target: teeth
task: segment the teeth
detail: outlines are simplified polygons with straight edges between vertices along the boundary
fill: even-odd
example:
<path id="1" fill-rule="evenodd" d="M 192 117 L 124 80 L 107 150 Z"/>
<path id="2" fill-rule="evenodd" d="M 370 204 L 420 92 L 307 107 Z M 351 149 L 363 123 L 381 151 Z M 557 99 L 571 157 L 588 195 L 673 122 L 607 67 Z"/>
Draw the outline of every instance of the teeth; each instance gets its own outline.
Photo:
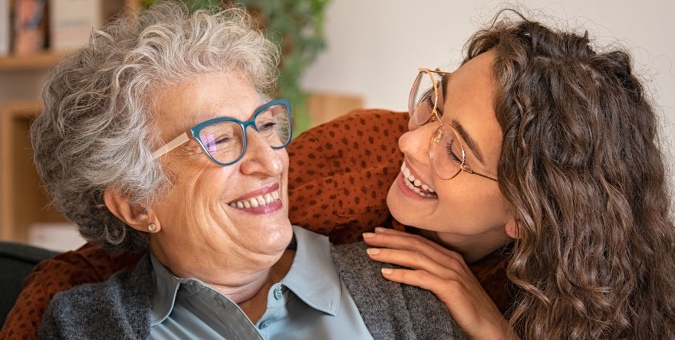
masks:
<path id="1" fill-rule="evenodd" d="M 245 200 L 238 201 L 229 203 L 230 207 L 242 209 L 243 208 L 254 208 L 270 204 L 278 200 L 280 196 L 278 192 L 274 190 L 274 192 L 255 197 Z"/>
<path id="2" fill-rule="evenodd" d="M 415 178 L 410 172 L 410 171 L 405 165 L 403 162 L 401 168 L 401 172 L 405 180 L 404 182 L 406 186 L 419 195 L 426 198 L 437 197 L 434 193 L 435 191 L 430 187 L 426 184 L 422 184 L 420 180 Z"/>

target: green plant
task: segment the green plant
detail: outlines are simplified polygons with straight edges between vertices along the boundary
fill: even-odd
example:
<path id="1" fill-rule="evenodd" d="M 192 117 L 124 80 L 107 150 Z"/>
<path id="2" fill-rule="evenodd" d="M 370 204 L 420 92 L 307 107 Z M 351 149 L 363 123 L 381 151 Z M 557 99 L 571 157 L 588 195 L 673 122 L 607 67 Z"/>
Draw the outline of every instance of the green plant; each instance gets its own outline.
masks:
<path id="1" fill-rule="evenodd" d="M 295 137 L 310 126 L 310 119 L 306 105 L 308 93 L 300 88 L 300 80 L 307 67 L 313 63 L 319 52 L 325 48 L 325 41 L 323 33 L 325 10 L 329 0 L 241 0 L 237 1 L 225 0 L 184 0 L 191 10 L 219 5 L 223 2 L 230 4 L 237 3 L 244 5 L 247 9 L 260 23 L 268 38 L 280 47 L 283 57 L 280 69 L 278 96 L 288 98 L 293 105 Z M 144 5 L 149 6 L 157 0 L 144 0 Z"/>

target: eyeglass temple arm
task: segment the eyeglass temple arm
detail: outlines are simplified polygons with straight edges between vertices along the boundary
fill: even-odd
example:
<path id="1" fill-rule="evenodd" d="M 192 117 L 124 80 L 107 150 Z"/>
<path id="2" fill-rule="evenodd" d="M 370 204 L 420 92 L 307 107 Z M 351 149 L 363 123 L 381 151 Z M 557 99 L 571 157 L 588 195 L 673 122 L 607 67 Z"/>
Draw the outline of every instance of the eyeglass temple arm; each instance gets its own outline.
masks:
<path id="1" fill-rule="evenodd" d="M 186 142 L 189 140 L 188 134 L 185 132 L 174 139 L 168 143 L 158 149 L 152 153 L 153 159 L 156 159 L 161 156 L 167 153 Z"/>
<path id="2" fill-rule="evenodd" d="M 472 169 L 465 164 L 462 166 L 462 170 L 468 173 L 480 176 L 481 177 L 492 180 L 493 181 L 498 182 L 498 180 L 494 178 L 477 172 Z"/>

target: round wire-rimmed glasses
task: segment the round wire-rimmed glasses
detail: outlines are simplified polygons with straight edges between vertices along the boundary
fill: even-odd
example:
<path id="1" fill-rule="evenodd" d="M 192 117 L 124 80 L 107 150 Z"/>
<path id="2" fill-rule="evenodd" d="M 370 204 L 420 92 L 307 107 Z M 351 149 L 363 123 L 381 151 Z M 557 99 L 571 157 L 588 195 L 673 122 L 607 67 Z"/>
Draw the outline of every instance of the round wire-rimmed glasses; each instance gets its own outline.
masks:
<path id="1" fill-rule="evenodd" d="M 211 161 L 222 166 L 226 166 L 234 164 L 244 156 L 247 146 L 247 128 L 250 126 L 265 139 L 272 149 L 278 149 L 286 147 L 291 139 L 292 131 L 291 105 L 289 99 L 278 99 L 266 103 L 255 110 L 251 119 L 243 122 L 231 117 L 220 117 L 211 119 L 196 125 L 152 153 L 152 157 L 156 159 L 192 139 L 196 140 Z"/>
<path id="2" fill-rule="evenodd" d="M 408 106 L 411 124 L 409 126 L 411 131 L 434 120 L 438 120 L 440 125 L 432 135 L 429 154 L 432 167 L 437 175 L 442 179 L 447 180 L 454 178 L 463 171 L 472 174 L 497 182 L 496 178 L 475 171 L 466 163 L 466 152 L 464 146 L 455 129 L 450 125 L 443 122 L 438 110 L 439 96 L 443 92 L 438 90 L 442 82 L 442 77 L 451 73 L 419 67 L 419 72 L 411 89 Z"/>

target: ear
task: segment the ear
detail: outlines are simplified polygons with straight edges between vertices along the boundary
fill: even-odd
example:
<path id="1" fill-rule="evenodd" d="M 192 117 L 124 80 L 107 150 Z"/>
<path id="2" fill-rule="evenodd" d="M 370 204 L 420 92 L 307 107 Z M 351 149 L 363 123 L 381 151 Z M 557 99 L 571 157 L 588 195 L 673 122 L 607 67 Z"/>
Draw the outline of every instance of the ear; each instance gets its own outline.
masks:
<path id="1" fill-rule="evenodd" d="M 109 211 L 126 224 L 136 230 L 143 232 L 148 232 L 148 226 L 153 223 L 156 224 L 156 229 L 151 232 L 159 231 L 158 223 L 155 220 L 153 211 L 149 208 L 145 208 L 129 204 L 126 198 L 122 196 L 114 189 L 109 187 L 105 189 L 103 194 L 104 202 Z"/>
<path id="2" fill-rule="evenodd" d="M 520 238 L 520 234 L 519 230 L 520 226 L 519 220 L 515 218 L 510 218 L 507 222 L 505 226 L 505 231 L 508 236 L 514 239 L 518 239 Z"/>

